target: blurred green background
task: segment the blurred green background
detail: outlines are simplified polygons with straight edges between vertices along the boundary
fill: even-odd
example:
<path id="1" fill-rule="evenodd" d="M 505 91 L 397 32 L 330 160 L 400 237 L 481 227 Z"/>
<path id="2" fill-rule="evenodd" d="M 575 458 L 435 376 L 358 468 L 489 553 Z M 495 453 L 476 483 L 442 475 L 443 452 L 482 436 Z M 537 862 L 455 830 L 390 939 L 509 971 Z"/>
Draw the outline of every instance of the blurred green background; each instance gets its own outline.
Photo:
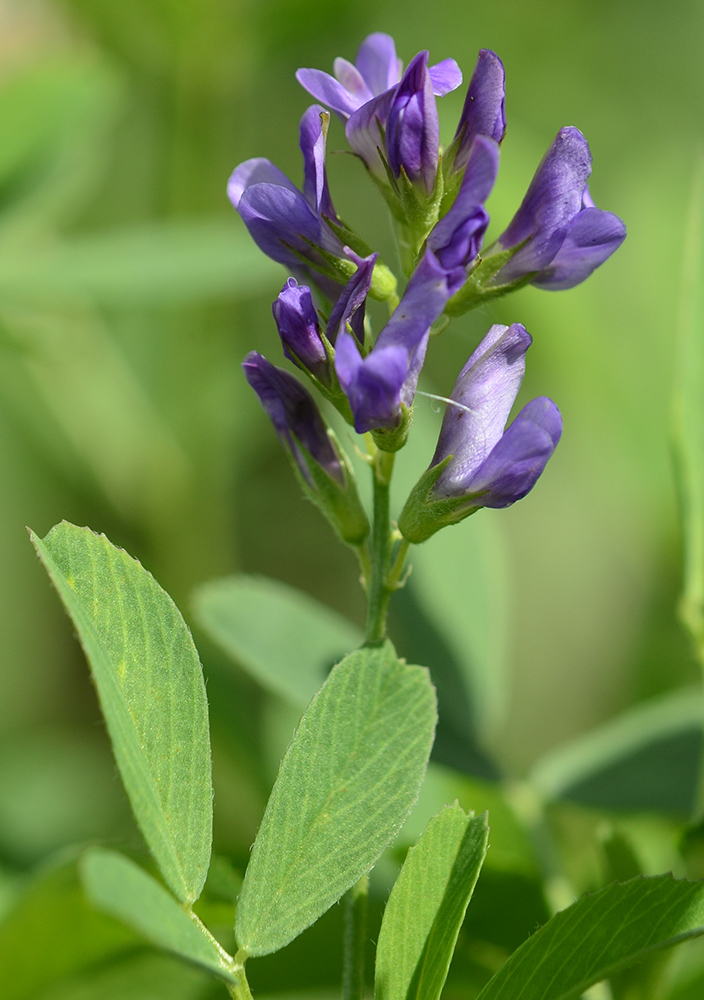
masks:
<path id="1" fill-rule="evenodd" d="M 563 294 L 528 289 L 457 322 L 432 345 L 422 387 L 443 394 L 490 323 L 521 320 L 535 337 L 519 405 L 538 393 L 553 397 L 564 413 L 564 439 L 532 496 L 507 511 L 486 511 L 447 533 L 448 569 L 425 579 L 430 600 L 460 618 L 483 611 L 494 620 L 487 717 L 478 720 L 487 744 L 510 773 L 521 776 L 539 755 L 648 696 L 695 681 L 698 674 L 676 620 L 681 558 L 668 439 L 678 294 L 688 190 L 702 124 L 704 3 L 613 0 L 445 3 L 299 0 L 0 0 L 0 706 L 0 864 L 12 877 L 66 844 L 96 837 L 120 844 L 133 835 L 82 654 L 27 540 L 25 524 L 41 535 L 62 518 L 103 532 L 142 560 L 190 619 L 190 596 L 197 583 L 232 572 L 262 573 L 296 585 L 359 623 L 364 610 L 354 561 L 298 491 L 285 459 L 238 366 L 253 348 L 277 361 L 280 350 L 269 308 L 286 275 L 258 253 L 224 196 L 228 174 L 243 158 L 266 155 L 299 183 L 298 120 L 310 100 L 293 79 L 299 65 L 329 69 L 337 54 L 352 59 L 363 36 L 377 29 L 394 34 L 403 61 L 427 47 L 433 62 L 454 55 L 469 80 L 479 47 L 494 48 L 506 65 L 508 126 L 499 181 L 489 204 L 497 235 L 509 220 L 558 127 L 577 124 L 589 139 L 594 159 L 591 192 L 597 204 L 622 216 L 630 232 L 622 249 L 584 285 Z M 256 829 L 281 743 L 265 734 L 292 725 L 289 717 L 196 632 L 208 679 L 215 741 L 216 848 L 244 858 Z M 343 129 L 334 121 L 328 143 L 330 184 L 338 211 L 390 258 L 394 253 L 380 198 L 344 145 Z M 407 485 L 427 466 L 440 417 L 429 400 L 418 400 L 418 441 L 401 463 Z M 452 138 L 463 91 L 441 101 L 442 137 Z M 489 544 L 490 591 L 471 555 Z M 428 556 L 417 553 L 417 588 Z"/>

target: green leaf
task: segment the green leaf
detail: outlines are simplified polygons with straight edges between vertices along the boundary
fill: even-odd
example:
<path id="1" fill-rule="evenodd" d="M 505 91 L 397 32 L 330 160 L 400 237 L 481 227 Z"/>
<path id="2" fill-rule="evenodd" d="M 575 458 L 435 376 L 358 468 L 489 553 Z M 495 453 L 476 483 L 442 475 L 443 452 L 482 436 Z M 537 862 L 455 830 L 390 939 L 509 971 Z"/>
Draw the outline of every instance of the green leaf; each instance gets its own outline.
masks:
<path id="1" fill-rule="evenodd" d="M 486 814 L 476 818 L 468 817 L 456 802 L 432 818 L 415 847 L 411 848 L 392 891 L 385 911 L 378 942 L 375 979 L 375 1000 L 438 1000 L 444 985 L 461 925 L 479 875 L 487 851 L 488 829 Z"/>
<path id="2" fill-rule="evenodd" d="M 33 542 L 76 627 L 90 664 L 118 766 L 138 823 L 168 885 L 182 902 L 193 902 L 200 895 L 207 873 L 211 850 L 212 792 L 207 706 L 200 662 L 188 629 L 171 599 L 138 562 L 94 532 L 62 521 L 42 540 L 32 533 Z"/>
<path id="3" fill-rule="evenodd" d="M 538 761 L 529 777 L 531 782 L 548 800 L 567 799 L 601 807 L 647 809 L 688 814 L 691 809 L 696 792 L 702 741 L 702 711 L 700 690 L 687 687 L 638 705 Z"/>
<path id="4" fill-rule="evenodd" d="M 251 955 L 263 955 L 282 948 L 318 918 L 371 868 L 382 852 L 397 833 L 416 800 L 426 769 L 436 721 L 435 695 L 426 670 L 400 662 L 388 641 L 380 648 L 356 650 L 335 667 L 303 717 L 279 771 L 246 872 L 236 918 L 236 935 L 239 946 Z"/>
<path id="5" fill-rule="evenodd" d="M 166 889 L 135 863 L 118 853 L 94 847 L 86 852 L 80 863 L 81 876 L 88 898 L 95 907 L 122 921 L 153 944 L 201 967 L 229 982 L 238 982 L 236 972 L 232 961 L 197 919 L 189 915 Z"/>
<path id="6" fill-rule="evenodd" d="M 169 955 L 150 951 L 124 957 L 110 965 L 99 965 L 52 986 L 31 1000 L 166 1000 L 204 1000 L 212 995 L 213 979 L 198 969 L 186 967 L 183 962 L 175 959 Z"/>
<path id="7" fill-rule="evenodd" d="M 684 543 L 684 586 L 680 609 L 682 619 L 692 635 L 701 661 L 704 666 L 704 153 L 699 153 L 687 215 L 688 223 L 685 236 L 684 259 L 679 316 L 679 353 L 673 400 L 673 447 Z"/>
<path id="8" fill-rule="evenodd" d="M 139 307 L 196 303 L 217 299 L 228 300 L 255 295 L 278 280 L 279 269 L 255 247 L 246 233 L 239 230 L 233 216 L 205 217 L 188 221 L 170 221 L 76 237 L 37 249 L 16 249 L 0 274 L 0 295 L 4 303 L 28 303 L 46 306 L 63 306 L 90 301 L 109 307 Z"/>
<path id="9" fill-rule="evenodd" d="M 411 560 L 414 567 L 413 585 L 420 600 L 438 626 L 461 670 L 475 718 L 475 727 L 481 736 L 488 738 L 500 724 L 506 709 L 506 647 L 508 626 L 506 562 L 502 536 L 497 521 L 480 515 L 439 532 L 425 543 L 413 550 Z"/>
<path id="10" fill-rule="evenodd" d="M 584 990 L 660 950 L 704 933 L 704 883 L 675 880 L 670 874 L 651 878 L 637 878 L 625 883 L 616 883 L 583 898 L 556 915 L 517 950 L 481 992 L 477 1000 L 570 1000 L 579 997 Z"/>
<path id="11" fill-rule="evenodd" d="M 137 940 L 131 930 L 89 907 L 79 880 L 75 860 L 63 860 L 43 869 L 28 884 L 0 925 L 0 996 L 5 1000 L 32 1000 L 40 990 L 59 980 L 135 947 Z"/>
<path id="12" fill-rule="evenodd" d="M 193 599 L 195 619 L 209 637 L 268 689 L 300 708 L 305 708 L 322 684 L 331 665 L 362 644 L 364 637 L 362 631 L 338 614 L 300 591 L 279 582 L 261 577 L 235 576 L 209 582 L 197 588 Z"/>

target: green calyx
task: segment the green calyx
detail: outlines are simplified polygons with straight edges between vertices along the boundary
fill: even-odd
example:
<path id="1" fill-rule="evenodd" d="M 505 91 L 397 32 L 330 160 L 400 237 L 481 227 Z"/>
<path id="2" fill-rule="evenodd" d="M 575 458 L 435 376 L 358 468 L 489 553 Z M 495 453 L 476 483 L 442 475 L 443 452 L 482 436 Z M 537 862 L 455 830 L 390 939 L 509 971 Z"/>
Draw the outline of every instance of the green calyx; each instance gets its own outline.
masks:
<path id="1" fill-rule="evenodd" d="M 492 285 L 491 282 L 501 269 L 528 241 L 527 240 L 514 247 L 478 258 L 478 262 L 463 285 L 448 302 L 445 308 L 445 315 L 452 317 L 458 317 L 486 302 L 517 290 L 530 282 L 537 272 L 532 272 L 514 281 L 503 284 Z"/>
<path id="2" fill-rule="evenodd" d="M 398 522 L 398 528 L 406 540 L 414 544 L 419 544 L 431 537 L 435 532 L 448 525 L 459 523 L 482 507 L 479 494 L 461 497 L 433 498 L 433 489 L 440 475 L 451 459 L 451 454 L 437 465 L 429 468 L 416 483 L 405 504 Z"/>
<path id="3" fill-rule="evenodd" d="M 377 448 L 381 451 L 392 453 L 401 449 L 406 443 L 412 420 L 413 413 L 412 408 L 401 403 L 401 416 L 398 424 L 392 428 L 379 428 L 371 431 L 372 437 Z"/>
<path id="4" fill-rule="evenodd" d="M 373 273 L 369 295 L 377 301 L 393 301 L 397 293 L 397 281 L 394 274 L 383 261 L 377 258 Z M 326 216 L 325 221 L 344 245 L 362 257 L 368 257 L 374 252 L 372 247 L 344 223 L 337 223 Z M 351 274 L 357 267 L 353 266 Z"/>
<path id="5" fill-rule="evenodd" d="M 295 439 L 305 460 L 312 484 L 305 478 L 293 455 L 289 456 L 295 474 L 306 496 L 319 508 L 342 541 L 354 547 L 362 545 L 370 531 L 369 520 L 359 497 L 352 467 L 333 431 L 328 429 L 328 436 L 341 464 L 343 472 L 342 482 L 330 475 L 310 454 L 298 438 Z"/>

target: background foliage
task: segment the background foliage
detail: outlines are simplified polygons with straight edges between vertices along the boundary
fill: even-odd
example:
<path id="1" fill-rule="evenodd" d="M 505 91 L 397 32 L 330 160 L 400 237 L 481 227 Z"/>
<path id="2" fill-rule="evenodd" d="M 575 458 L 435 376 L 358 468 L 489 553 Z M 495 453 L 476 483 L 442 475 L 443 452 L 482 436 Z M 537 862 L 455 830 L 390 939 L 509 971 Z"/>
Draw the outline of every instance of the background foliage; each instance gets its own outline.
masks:
<path id="1" fill-rule="evenodd" d="M 362 0 L 343 9 L 331 0 L 56 0 L 1 0 L 0 15 L 0 582 L 0 910 L 32 871 L 61 848 L 91 839 L 141 848 L 114 769 L 82 654 L 27 542 L 26 523 L 41 536 L 62 518 L 105 532 L 148 566 L 194 626 L 192 593 L 203 581 L 237 571 L 264 574 L 298 586 L 359 625 L 363 609 L 355 565 L 311 505 L 302 500 L 285 459 L 238 366 L 249 348 L 278 358 L 278 342 L 268 309 L 285 276 L 254 248 L 224 194 L 233 165 L 252 155 L 268 156 L 297 181 L 297 121 L 309 100 L 292 78 L 297 66 L 329 68 L 335 55 L 351 56 L 370 30 L 391 32 L 404 59 L 427 46 L 434 61 L 453 55 L 469 77 L 479 47 L 495 48 L 506 64 L 508 130 L 490 210 L 500 233 L 559 126 L 576 123 L 590 140 L 595 163 L 591 191 L 598 205 L 624 217 L 630 236 L 615 258 L 580 287 L 557 296 L 530 288 L 457 322 L 430 348 L 424 388 L 444 394 L 489 323 L 522 321 L 535 337 L 520 401 L 548 392 L 564 412 L 565 437 L 533 496 L 506 512 L 486 511 L 417 550 L 415 576 L 395 615 L 398 650 L 431 667 L 440 690 L 439 758 L 487 779 L 494 765 L 460 738 L 469 725 L 510 776 L 520 777 L 547 751 L 647 697 L 697 681 L 697 671 L 675 617 L 681 562 L 668 438 L 683 237 L 704 84 L 704 4 L 589 0 L 439 4 Z M 242 869 L 297 710 L 235 668 L 195 629 L 207 679 L 214 747 L 215 850 Z M 492 811 L 492 849 L 467 921 L 481 923 L 492 881 L 518 894 L 516 926 L 466 956 L 461 975 L 518 945 L 546 914 L 531 880 L 531 859 L 492 786 L 436 768 L 411 839 L 445 800 Z M 338 210 L 390 255 L 391 235 L 379 226 L 381 203 L 351 156 L 329 156 L 330 181 Z M 282 990 L 292 968 L 308 968 L 311 988 L 336 984 L 335 950 L 311 967 L 315 944 L 305 935 L 270 966 L 264 958 L 251 978 L 258 991 Z M 429 401 L 419 399 L 416 442 L 399 456 L 399 497 L 426 464 L 440 418 Z M 665 822 L 629 812 L 621 822 L 638 830 L 647 870 L 668 868 L 672 833 Z M 200 974 L 174 975 L 169 959 L 145 952 L 141 982 L 175 982 L 171 996 L 200 996 Z M 571 805 L 554 816 L 566 842 L 591 843 L 602 814 Z M 42 889 L 50 901 L 78 897 L 69 857 Z M 596 880 L 596 853 L 585 847 L 571 875 L 580 890 Z M 66 998 L 113 996 L 117 965 L 102 986 L 66 985 Z M 454 697 L 452 664 L 474 673 L 474 704 Z M 106 926 L 94 955 L 123 951 L 128 934 Z M 451 138 L 462 93 L 441 101 L 441 128 Z M 226 868 L 208 906 L 235 893 Z M 333 910 L 311 934 L 335 934 L 340 914 Z M 333 122 L 328 149 L 343 149 L 342 129 Z"/>

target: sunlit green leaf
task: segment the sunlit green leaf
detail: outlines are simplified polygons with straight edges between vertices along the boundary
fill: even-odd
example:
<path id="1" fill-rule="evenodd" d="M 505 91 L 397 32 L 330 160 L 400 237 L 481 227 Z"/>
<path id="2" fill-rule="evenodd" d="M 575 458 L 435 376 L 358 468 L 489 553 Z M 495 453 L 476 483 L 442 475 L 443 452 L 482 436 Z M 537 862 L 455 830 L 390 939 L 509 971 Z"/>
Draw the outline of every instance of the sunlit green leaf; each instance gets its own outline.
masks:
<path id="1" fill-rule="evenodd" d="M 141 565 L 102 536 L 62 521 L 43 540 L 32 534 L 33 542 L 76 627 L 91 667 L 119 769 L 138 822 L 167 883 L 181 901 L 192 902 L 200 895 L 207 873 L 211 850 L 212 792 L 207 707 L 200 663 L 188 629 L 172 600 Z"/>
<path id="2" fill-rule="evenodd" d="M 659 950 L 704 933 L 704 883 L 673 879 L 669 874 L 652 878 L 638 878 L 622 884 L 616 883 L 580 900 L 555 916 L 520 947 L 480 993 L 477 1000 L 571 1000 L 576 1000 L 588 987 L 645 958 Z"/>
<path id="3" fill-rule="evenodd" d="M 382 647 L 355 651 L 335 667 L 303 717 L 282 765 L 251 855 L 237 911 L 236 934 L 239 946 L 251 955 L 262 955 L 282 948 L 319 917 L 372 867 L 385 847 L 396 835 L 415 801 L 426 769 L 436 720 L 434 691 L 425 670 L 399 662 L 390 643 Z"/>
<path id="4" fill-rule="evenodd" d="M 701 694 L 697 688 L 686 688 L 636 706 L 570 743 L 551 752 L 534 766 L 530 780 L 547 799 L 565 798 L 603 807 L 644 809 L 688 813 L 692 807 L 696 789 L 702 741 L 702 713 Z"/>
<path id="5" fill-rule="evenodd" d="M 238 576 L 213 581 L 200 586 L 194 594 L 194 610 L 197 621 L 209 637 L 267 688 L 301 708 L 306 707 L 322 683 L 330 667 L 363 642 L 363 632 L 341 616 L 302 592 L 277 581 L 259 577 Z"/>
<path id="6" fill-rule="evenodd" d="M 110 918 L 93 910 L 86 902 L 74 861 L 64 861 L 41 871 L 26 886 L 0 926 L 0 996 L 5 1000 L 32 1000 L 42 988 L 62 978 L 134 947 L 138 940 L 133 932 Z"/>
<path id="7" fill-rule="evenodd" d="M 459 931 L 483 863 L 487 848 L 488 830 L 486 815 L 469 818 L 456 802 L 445 809 L 431 820 L 415 847 L 411 848 L 392 891 L 385 911 L 378 943 L 375 979 L 375 1000 L 438 1000 L 443 988 Z"/>
<path id="8" fill-rule="evenodd" d="M 122 921 L 153 944 L 197 965 L 230 982 L 238 982 L 231 963 L 209 933 L 185 911 L 168 891 L 138 865 L 118 853 L 94 847 L 85 853 L 80 865 L 81 875 L 89 900 L 99 909 Z"/>

